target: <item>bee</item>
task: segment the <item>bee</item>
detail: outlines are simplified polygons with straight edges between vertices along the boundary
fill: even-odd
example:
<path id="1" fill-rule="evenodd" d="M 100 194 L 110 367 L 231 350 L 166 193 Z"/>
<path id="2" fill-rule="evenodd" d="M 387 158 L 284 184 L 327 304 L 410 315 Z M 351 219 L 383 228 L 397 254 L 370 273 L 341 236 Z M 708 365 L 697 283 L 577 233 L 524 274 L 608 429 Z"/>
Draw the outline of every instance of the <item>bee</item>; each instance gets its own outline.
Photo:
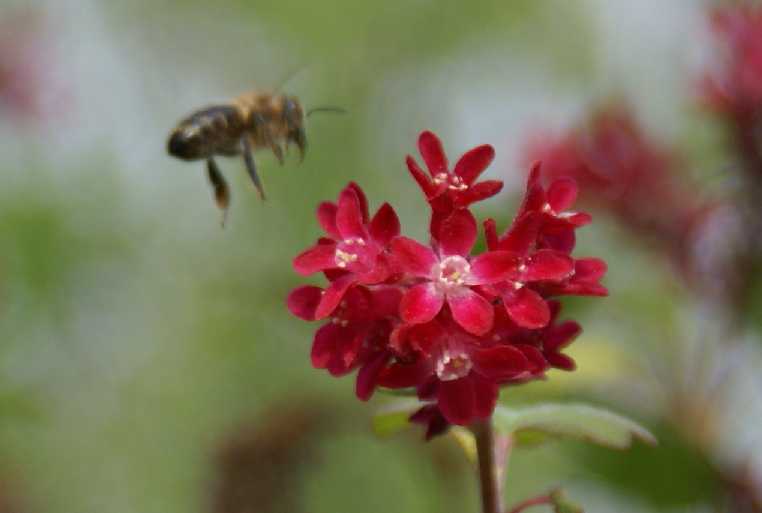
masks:
<path id="1" fill-rule="evenodd" d="M 289 144 L 295 144 L 299 150 L 300 162 L 303 161 L 307 146 L 305 130 L 305 120 L 312 112 L 321 111 L 344 112 L 338 107 L 319 107 L 305 113 L 297 97 L 261 90 L 255 90 L 241 95 L 227 104 L 212 105 L 198 110 L 179 122 L 168 138 L 167 149 L 170 155 L 186 161 L 206 160 L 207 175 L 213 189 L 216 204 L 223 212 L 223 227 L 225 222 L 230 201 L 230 190 L 214 158 L 218 156 L 242 156 L 249 176 L 261 199 L 265 199 L 264 189 L 252 153 L 260 149 L 269 149 L 282 165 L 284 161 L 284 148 L 287 152 Z"/>

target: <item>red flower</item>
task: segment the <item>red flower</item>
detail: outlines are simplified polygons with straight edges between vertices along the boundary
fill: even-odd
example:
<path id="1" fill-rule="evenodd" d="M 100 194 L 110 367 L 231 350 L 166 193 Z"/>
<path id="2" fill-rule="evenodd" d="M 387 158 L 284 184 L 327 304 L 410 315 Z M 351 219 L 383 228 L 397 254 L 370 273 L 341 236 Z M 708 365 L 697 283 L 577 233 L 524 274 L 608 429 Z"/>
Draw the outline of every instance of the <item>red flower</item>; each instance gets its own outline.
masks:
<path id="1" fill-rule="evenodd" d="M 320 204 L 317 214 L 320 223 L 328 236 L 319 240 L 317 244 L 298 255 L 293 262 L 294 269 L 299 273 L 306 276 L 320 271 L 331 273 L 332 284 L 326 289 L 316 310 L 316 318 L 321 319 L 331 314 L 351 286 L 357 283 L 368 284 L 381 283 L 389 277 L 390 272 L 384 252 L 391 239 L 399 234 L 400 227 L 398 218 L 392 207 L 387 203 L 382 205 L 372 219 L 368 221 L 367 201 L 360 187 L 351 182 L 341 193 L 337 204 L 326 202 Z"/>
<path id="2" fill-rule="evenodd" d="M 476 221 L 468 210 L 457 210 L 441 223 L 438 251 L 405 237 L 398 237 L 393 240 L 391 246 L 395 263 L 399 269 L 418 281 L 403 296 L 400 307 L 400 314 L 403 321 L 415 324 L 429 322 L 440 312 L 446 301 L 456 322 L 466 330 L 477 335 L 485 333 L 491 328 L 494 307 L 472 288 L 477 285 L 492 283 L 502 280 L 509 274 L 513 255 L 506 252 L 488 252 L 470 261 L 468 256 L 475 242 L 477 235 Z"/>
<path id="3" fill-rule="evenodd" d="M 353 183 L 343 190 L 337 203 L 322 203 L 317 215 L 327 235 L 293 261 L 295 269 L 302 275 L 323 271 L 330 283 L 325 290 L 311 285 L 295 289 L 288 297 L 288 307 L 294 315 L 306 320 L 329 319 L 315 334 L 312 349 L 312 365 L 338 376 L 357 370 L 356 393 L 361 400 L 368 400 L 377 388 L 413 388 L 424 404 L 409 420 L 427 426 L 427 438 L 445 431 L 450 424 L 466 425 L 492 415 L 500 388 L 542 378 L 550 367 L 573 369 L 573 361 L 560 352 L 581 330 L 574 321 L 555 323 L 560 303 L 549 298 L 561 295 L 600 295 L 606 292 L 599 282 L 606 269 L 604 262 L 593 258 L 573 260 L 574 231 L 591 220 L 587 214 L 567 213 L 576 196 L 576 186 L 572 180 L 555 180 L 546 190 L 540 183 L 538 167 L 530 174 L 526 195 L 518 216 L 505 233 L 498 237 L 494 220 L 485 222 L 488 251 L 472 256 L 477 236 L 477 221 L 467 207 L 473 202 L 493 194 L 500 188 L 473 183 L 494 156 L 491 148 L 483 145 L 465 154 L 450 174 L 438 139 L 427 131 L 420 136 L 419 146 L 430 173 L 424 175 L 409 157 L 408 168 L 427 196 L 432 209 L 430 246 L 400 235 L 399 222 L 391 207 L 385 203 L 370 221 L 363 192 Z"/>
<path id="4" fill-rule="evenodd" d="M 712 11 L 710 20 L 714 31 L 724 46 L 724 53 L 717 69 L 713 72 L 706 75 L 702 84 L 703 96 L 709 106 L 720 112 L 737 116 L 741 115 L 752 116 L 762 107 L 762 9 L 758 6 L 740 5 L 720 7 Z"/>
<path id="5" fill-rule="evenodd" d="M 431 230 L 433 236 L 439 233 L 438 224 L 456 209 L 465 208 L 476 202 L 489 198 L 499 193 L 503 186 L 501 181 L 491 180 L 475 183 L 477 179 L 494 159 L 494 149 L 489 145 L 481 145 L 466 152 L 458 161 L 451 172 L 448 166 L 448 161 L 439 138 L 431 132 L 425 131 L 420 134 L 418 141 L 418 148 L 428 171 L 428 175 L 420 168 L 414 158 L 408 155 L 406 159 L 408 170 L 421 188 L 432 209 Z"/>

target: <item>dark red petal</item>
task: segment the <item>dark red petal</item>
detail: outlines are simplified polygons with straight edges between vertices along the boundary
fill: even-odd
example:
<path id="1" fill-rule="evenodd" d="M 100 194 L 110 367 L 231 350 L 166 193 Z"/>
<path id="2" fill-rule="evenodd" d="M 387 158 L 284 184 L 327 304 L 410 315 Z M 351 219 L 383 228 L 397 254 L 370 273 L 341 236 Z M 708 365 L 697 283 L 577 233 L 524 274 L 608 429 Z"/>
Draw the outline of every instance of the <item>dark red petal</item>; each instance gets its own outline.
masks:
<path id="1" fill-rule="evenodd" d="M 523 353 L 531 365 L 530 372 L 534 374 L 537 374 L 542 372 L 548 368 L 548 364 L 542 353 L 536 348 L 530 345 L 524 344 L 516 344 L 515 347 Z"/>
<path id="2" fill-rule="evenodd" d="M 356 182 L 352 181 L 347 185 L 356 193 L 360 206 L 362 217 L 363 223 L 368 223 L 369 219 L 369 211 L 367 198 L 364 192 L 361 188 Z"/>
<path id="3" fill-rule="evenodd" d="M 475 417 L 476 411 L 476 401 L 474 387 L 471 379 L 469 376 L 455 380 L 440 382 L 438 389 L 438 404 L 441 412 L 448 422 L 458 425 L 468 425 Z"/>
<path id="4" fill-rule="evenodd" d="M 356 279 L 353 275 L 346 275 L 332 282 L 324 292 L 315 314 L 315 319 L 321 319 L 330 315 L 338 306 L 347 290 L 355 283 Z"/>
<path id="5" fill-rule="evenodd" d="M 532 165 L 530 172 L 527 178 L 527 191 L 540 184 L 541 174 L 541 169 L 542 165 L 541 161 L 535 161 Z"/>
<path id="6" fill-rule="evenodd" d="M 472 290 L 466 287 L 462 287 L 456 294 L 447 294 L 447 301 L 452 313 L 454 320 L 463 328 L 470 333 L 477 335 L 483 335 L 492 329 L 494 318 L 494 307 L 489 301 Z"/>
<path id="7" fill-rule="evenodd" d="M 559 353 L 550 353 L 546 355 L 548 363 L 553 367 L 559 369 L 568 371 L 572 371 L 576 369 L 576 364 L 574 360 L 570 357 L 566 355 Z"/>
<path id="8" fill-rule="evenodd" d="M 471 185 L 478 177 L 490 164 L 494 160 L 495 152 L 491 145 L 481 145 L 470 150 L 461 157 L 456 164 L 454 170 L 454 174 L 460 177 L 466 184 Z"/>
<path id="9" fill-rule="evenodd" d="M 347 186 L 340 194 L 336 219 L 336 224 L 342 239 L 356 238 L 365 239 L 366 235 L 363 219 L 362 207 L 360 201 L 354 188 Z"/>
<path id="10" fill-rule="evenodd" d="M 449 427 L 448 423 L 441 413 L 436 405 L 426 405 L 409 417 L 409 421 L 413 423 L 422 424 L 426 426 L 426 433 L 425 438 L 427 441 L 446 432 Z"/>
<path id="11" fill-rule="evenodd" d="M 405 322 L 416 324 L 424 323 L 430 321 L 438 314 L 442 307 L 444 302 L 444 295 L 438 291 L 434 284 L 430 282 L 426 282 L 415 286 L 408 290 L 404 295 L 400 303 L 400 315 Z"/>
<path id="12" fill-rule="evenodd" d="M 465 208 L 472 204 L 489 198 L 499 193 L 503 187 L 503 182 L 498 180 L 488 180 L 474 184 L 464 191 L 457 195 L 456 204 L 458 207 Z"/>
<path id="13" fill-rule="evenodd" d="M 306 250 L 293 259 L 293 269 L 301 275 L 305 276 L 327 269 L 336 268 L 335 255 L 335 244 L 319 244 Z"/>
<path id="14" fill-rule="evenodd" d="M 389 203 L 384 203 L 378 210 L 371 221 L 370 228 L 370 235 L 380 246 L 385 246 L 395 237 L 399 235 L 400 231 L 400 223 L 396 213 Z"/>
<path id="15" fill-rule="evenodd" d="M 570 213 L 569 215 L 563 214 L 560 218 L 572 225 L 573 227 L 578 228 L 590 223 L 593 217 L 586 213 L 582 212 L 578 212 L 576 213 Z"/>
<path id="16" fill-rule="evenodd" d="M 321 288 L 314 286 L 303 286 L 292 290 L 287 299 L 287 306 L 290 312 L 297 317 L 309 321 L 315 320 L 315 314 L 317 307 L 321 300 L 323 292 Z"/>
<path id="17" fill-rule="evenodd" d="M 439 260 L 430 247 L 423 245 L 412 239 L 400 236 L 393 239 L 391 243 L 391 250 L 394 263 L 404 272 L 417 276 L 426 277 L 430 276 L 433 266 L 437 264 Z"/>
<path id="18" fill-rule="evenodd" d="M 578 279 L 588 281 L 597 281 L 604 276 L 607 271 L 608 267 L 605 261 L 597 258 L 582 258 L 575 261 L 575 277 Z"/>
<path id="19" fill-rule="evenodd" d="M 485 235 L 486 245 L 490 251 L 494 251 L 498 249 L 498 240 L 496 223 L 494 219 L 488 218 L 483 222 L 483 226 Z"/>
<path id="20" fill-rule="evenodd" d="M 470 252 L 478 235 L 477 221 L 468 209 L 460 209 L 454 211 L 451 215 L 441 222 L 438 239 L 442 253 L 445 255 L 454 255 L 467 256 Z"/>
<path id="21" fill-rule="evenodd" d="M 317 216 L 319 223 L 326 233 L 335 239 L 341 239 L 336 224 L 336 218 L 337 206 L 331 202 L 322 202 L 318 207 L 317 212 Z"/>
<path id="22" fill-rule="evenodd" d="M 546 301 L 536 292 L 525 286 L 517 290 L 508 293 L 503 296 L 503 300 L 506 311 L 512 320 L 519 326 L 531 329 L 536 329 L 544 327 L 548 324 L 550 317 L 550 312 Z"/>
<path id="23" fill-rule="evenodd" d="M 394 389 L 414 387 L 422 383 L 427 377 L 427 367 L 424 362 L 417 362 L 411 364 L 395 363 L 384 369 L 381 373 L 378 379 L 378 385 L 388 388 Z"/>
<path id="24" fill-rule="evenodd" d="M 471 358 L 474 364 L 474 370 L 484 377 L 493 380 L 501 380 L 513 378 L 520 374 L 530 371 L 531 367 L 529 362 L 522 352 L 514 347 L 502 345 L 486 349 L 481 349 L 472 353 Z"/>
<path id="25" fill-rule="evenodd" d="M 492 251 L 483 254 L 475 258 L 471 263 L 471 267 L 470 276 L 467 283 L 471 285 L 486 284 L 493 283 L 504 280 L 515 272 L 521 260 L 517 254 L 509 251 Z"/>
<path id="26" fill-rule="evenodd" d="M 448 173 L 447 160 L 440 140 L 436 135 L 429 131 L 424 131 L 419 135 L 418 145 L 419 151 L 431 175 L 434 176 L 439 173 Z"/>
<path id="27" fill-rule="evenodd" d="M 402 292 L 399 288 L 391 286 L 377 288 L 371 292 L 371 306 L 376 318 L 383 318 L 398 315 Z"/>
<path id="28" fill-rule="evenodd" d="M 551 250 L 540 250 L 533 254 L 526 262 L 526 269 L 523 273 L 523 280 L 527 282 L 547 280 L 555 281 L 559 281 L 569 276 L 574 269 L 574 262 L 572 258 L 563 253 Z"/>
<path id="29" fill-rule="evenodd" d="M 494 381 L 483 379 L 476 376 L 472 376 L 473 382 L 475 402 L 475 414 L 477 418 L 485 419 L 491 416 L 495 408 L 499 393 L 499 387 Z"/>
<path id="30" fill-rule="evenodd" d="M 332 376 L 341 376 L 350 372 L 354 367 L 357 362 L 357 358 L 362 345 L 364 333 L 358 332 L 356 329 L 339 327 L 336 331 L 336 336 L 334 339 L 334 347 L 332 357 L 326 368 Z"/>
<path id="31" fill-rule="evenodd" d="M 540 228 L 542 224 L 542 215 L 532 212 L 528 212 L 515 220 L 507 231 L 500 239 L 498 248 L 515 252 L 521 255 L 525 255 L 536 243 Z"/>
<path id="32" fill-rule="evenodd" d="M 554 212 L 559 213 L 566 210 L 572 206 L 576 200 L 578 191 L 577 183 L 571 178 L 564 177 L 553 181 L 547 191 L 547 200 Z"/>
<path id="33" fill-rule="evenodd" d="M 574 229 L 569 224 L 563 223 L 567 226 L 545 226 L 541 235 L 542 243 L 542 247 L 544 247 L 569 254 L 573 251 L 576 244 L 576 237 Z"/>
<path id="34" fill-rule="evenodd" d="M 574 321 L 567 321 L 551 327 L 547 329 L 543 343 L 543 349 L 554 352 L 561 348 L 568 346 L 582 331 L 581 325 Z"/>
<path id="35" fill-rule="evenodd" d="M 378 378 L 391 357 L 391 353 L 385 351 L 376 355 L 363 365 L 358 372 L 356 383 L 355 391 L 358 398 L 363 401 L 369 400 L 373 394 L 378 383 Z"/>
<path id="36" fill-rule="evenodd" d="M 423 172 L 415 161 L 411 156 L 407 156 L 406 163 L 409 171 L 423 192 L 427 199 L 430 199 L 437 195 L 440 190 L 440 188 L 432 182 L 430 177 Z"/>

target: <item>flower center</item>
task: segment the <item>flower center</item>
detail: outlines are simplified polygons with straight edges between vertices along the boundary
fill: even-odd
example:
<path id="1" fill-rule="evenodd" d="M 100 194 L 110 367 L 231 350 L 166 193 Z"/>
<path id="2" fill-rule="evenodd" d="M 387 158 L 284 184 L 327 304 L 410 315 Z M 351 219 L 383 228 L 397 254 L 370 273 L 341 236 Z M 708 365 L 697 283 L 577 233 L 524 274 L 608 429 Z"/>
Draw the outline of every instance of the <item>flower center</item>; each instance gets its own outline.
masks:
<path id="1" fill-rule="evenodd" d="M 433 179 L 434 184 L 437 185 L 445 184 L 446 183 L 449 190 L 462 191 L 467 190 L 468 186 L 463 180 L 460 176 L 443 172 L 435 175 Z"/>
<path id="2" fill-rule="evenodd" d="M 464 377 L 469 374 L 472 367 L 472 363 L 467 354 L 462 351 L 454 351 L 450 349 L 445 349 L 437 360 L 435 367 L 437 377 L 442 381 L 452 381 Z"/>
<path id="3" fill-rule="evenodd" d="M 348 238 L 341 241 L 335 252 L 335 262 L 338 268 L 345 269 L 350 264 L 356 262 L 360 257 L 359 253 L 365 249 L 366 244 L 365 240 L 357 237 Z"/>
<path id="4" fill-rule="evenodd" d="M 435 275 L 438 283 L 447 288 L 455 286 L 459 286 L 463 285 L 470 272 L 470 265 L 464 257 L 457 256 L 450 256 L 442 260 L 438 265 Z"/>

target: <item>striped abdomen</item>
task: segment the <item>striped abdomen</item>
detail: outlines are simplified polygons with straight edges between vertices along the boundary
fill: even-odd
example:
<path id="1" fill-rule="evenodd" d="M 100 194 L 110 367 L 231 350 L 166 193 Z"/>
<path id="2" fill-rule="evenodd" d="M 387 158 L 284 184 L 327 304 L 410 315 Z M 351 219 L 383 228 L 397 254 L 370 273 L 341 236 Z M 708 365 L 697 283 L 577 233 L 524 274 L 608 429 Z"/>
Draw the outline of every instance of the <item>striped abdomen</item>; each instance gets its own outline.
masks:
<path id="1" fill-rule="evenodd" d="M 231 156 L 240 153 L 240 139 L 246 128 L 244 120 L 239 109 L 232 106 L 213 106 L 198 111 L 181 121 L 171 134 L 168 143 L 168 151 L 171 155 L 186 160 L 204 159 L 217 155 Z"/>

